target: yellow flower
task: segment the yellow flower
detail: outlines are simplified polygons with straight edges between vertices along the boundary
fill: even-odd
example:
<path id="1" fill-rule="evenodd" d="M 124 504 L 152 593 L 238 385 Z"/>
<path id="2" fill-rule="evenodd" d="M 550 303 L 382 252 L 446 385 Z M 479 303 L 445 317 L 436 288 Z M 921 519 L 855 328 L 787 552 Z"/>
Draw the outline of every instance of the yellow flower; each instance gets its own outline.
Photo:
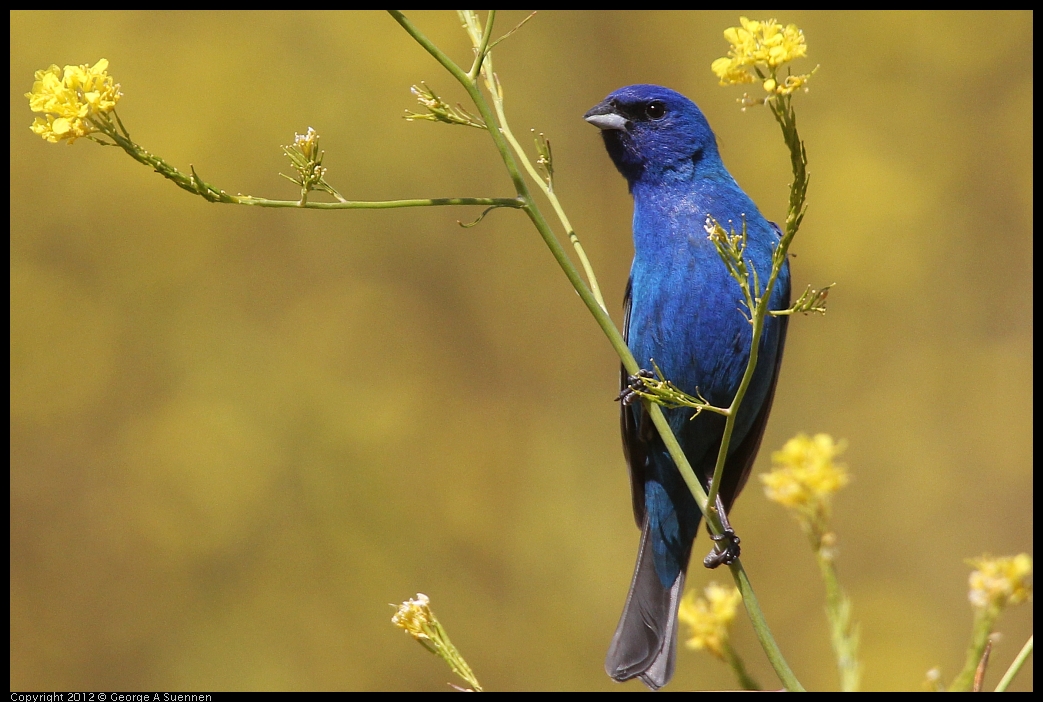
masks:
<path id="1" fill-rule="evenodd" d="M 726 646 L 729 636 L 728 628 L 735 617 L 738 606 L 742 599 L 738 588 L 721 586 L 711 582 L 705 589 L 703 597 L 697 597 L 694 591 L 687 591 L 679 606 L 678 619 L 689 627 L 691 632 L 684 645 L 694 650 L 705 650 L 724 660 Z"/>
<path id="2" fill-rule="evenodd" d="M 991 558 L 986 556 L 976 559 L 968 559 L 967 563 L 975 567 L 969 578 L 969 598 L 972 605 L 978 608 L 994 607 L 1000 609 L 1009 604 L 1017 604 L 1031 598 L 1032 588 L 1029 580 L 1032 570 L 1032 558 L 1028 555 L 1023 553 L 1013 557 Z"/>
<path id="3" fill-rule="evenodd" d="M 745 66 L 740 62 L 728 57 L 722 57 L 714 61 L 711 65 L 711 70 L 719 77 L 721 85 L 725 85 L 757 82 L 757 77 L 747 70 Z"/>
<path id="4" fill-rule="evenodd" d="M 784 26 L 772 19 L 761 22 L 740 17 L 740 26 L 727 28 L 723 35 L 730 45 L 728 56 L 716 59 L 710 67 L 720 80 L 720 85 L 760 82 L 769 94 L 790 94 L 797 87 L 787 86 L 788 80 L 780 85 L 775 79 L 777 68 L 793 60 L 806 56 L 807 48 L 803 32 L 794 24 Z M 805 84 L 810 75 L 798 76 L 801 85 Z M 760 72 L 763 68 L 772 77 L 766 80 Z M 785 92 L 782 87 L 789 87 Z"/>
<path id="5" fill-rule="evenodd" d="M 429 606 L 430 599 L 423 593 L 418 593 L 415 599 L 408 600 L 400 605 L 396 613 L 392 618 L 392 623 L 407 632 L 417 640 L 430 639 L 426 629 L 434 621 L 434 617 Z"/>
<path id="6" fill-rule="evenodd" d="M 834 464 L 833 459 L 845 450 L 843 443 L 837 444 L 828 434 L 819 434 L 811 438 L 802 433 L 787 442 L 780 451 L 773 452 L 772 459 L 775 466 L 771 472 L 760 476 L 768 498 L 814 520 L 821 520 L 828 517 L 829 497 L 849 482 L 848 475 L 842 466 Z"/>
<path id="7" fill-rule="evenodd" d="M 44 117 L 37 117 L 30 128 L 35 133 L 53 144 L 68 138 L 70 145 L 76 139 L 98 131 L 93 119 L 107 119 L 106 115 L 113 111 L 122 94 L 119 87 L 107 73 L 108 61 L 102 58 L 93 66 L 82 65 L 76 66 L 68 65 L 62 70 L 56 65 L 36 72 L 32 91 L 26 94 L 32 111 L 44 113 Z"/>

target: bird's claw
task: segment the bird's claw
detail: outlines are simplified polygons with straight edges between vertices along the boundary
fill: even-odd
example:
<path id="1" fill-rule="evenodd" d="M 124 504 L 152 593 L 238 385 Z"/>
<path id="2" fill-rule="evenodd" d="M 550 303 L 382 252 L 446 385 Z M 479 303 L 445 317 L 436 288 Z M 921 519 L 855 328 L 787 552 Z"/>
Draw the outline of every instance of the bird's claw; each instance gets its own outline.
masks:
<path id="1" fill-rule="evenodd" d="M 643 380 L 650 379 L 657 377 L 652 371 L 645 369 L 640 369 L 637 374 L 628 376 L 627 381 L 627 385 L 615 399 L 620 402 L 626 407 L 641 399 L 640 392 L 647 389 Z"/>
<path id="2" fill-rule="evenodd" d="M 703 559 L 704 566 L 709 569 L 714 569 L 722 565 L 730 565 L 740 557 L 740 538 L 729 526 L 721 535 L 711 534 L 711 538 L 714 542 L 714 546 L 710 553 Z"/>

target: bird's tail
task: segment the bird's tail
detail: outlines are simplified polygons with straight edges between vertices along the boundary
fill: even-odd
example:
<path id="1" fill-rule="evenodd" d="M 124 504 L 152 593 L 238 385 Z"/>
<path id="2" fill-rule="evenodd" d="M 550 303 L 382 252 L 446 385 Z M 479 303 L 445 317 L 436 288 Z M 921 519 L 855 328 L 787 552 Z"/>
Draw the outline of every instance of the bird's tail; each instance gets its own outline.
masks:
<path id="1" fill-rule="evenodd" d="M 685 572 L 682 568 L 671 587 L 664 587 L 656 571 L 650 541 L 650 527 L 646 516 L 634 575 L 624 608 L 606 658 L 605 667 L 607 674 L 619 683 L 638 676 L 650 689 L 656 690 L 668 683 L 674 673 L 677 639 L 677 611 L 684 586 Z"/>

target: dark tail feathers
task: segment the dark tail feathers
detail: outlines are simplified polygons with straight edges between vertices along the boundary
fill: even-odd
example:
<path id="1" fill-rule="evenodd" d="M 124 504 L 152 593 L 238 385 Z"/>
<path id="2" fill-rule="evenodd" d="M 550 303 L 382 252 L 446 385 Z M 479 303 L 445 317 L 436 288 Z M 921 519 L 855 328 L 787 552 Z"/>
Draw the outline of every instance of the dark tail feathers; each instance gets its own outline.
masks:
<path id="1" fill-rule="evenodd" d="M 608 675 L 619 683 L 637 677 L 651 689 L 656 690 L 668 683 L 674 673 L 677 641 L 677 612 L 684 585 L 685 574 L 682 570 L 670 588 L 664 588 L 655 569 L 653 556 L 649 542 L 650 532 L 646 516 L 634 575 L 624 608 L 606 658 L 605 668 Z"/>

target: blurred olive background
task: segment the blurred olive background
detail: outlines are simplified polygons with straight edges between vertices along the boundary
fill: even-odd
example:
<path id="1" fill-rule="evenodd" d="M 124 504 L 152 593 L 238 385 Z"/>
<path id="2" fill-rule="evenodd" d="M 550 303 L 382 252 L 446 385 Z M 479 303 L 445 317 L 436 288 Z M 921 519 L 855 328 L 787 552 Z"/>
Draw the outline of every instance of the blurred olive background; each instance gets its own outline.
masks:
<path id="1" fill-rule="evenodd" d="M 601 667 L 631 576 L 638 541 L 618 432 L 618 360 L 524 216 L 501 209 L 470 230 L 477 208 L 341 212 L 273 210 L 209 204 L 178 189 L 115 149 L 48 144 L 32 134 L 25 94 L 38 68 L 106 59 L 125 95 L 118 110 L 136 142 L 231 192 L 294 199 L 280 147 L 311 125 L 322 135 L 330 181 L 353 199 L 514 194 L 489 138 L 478 130 L 402 120 L 420 80 L 455 102 L 466 95 L 387 15 L 378 13 L 15 13 L 11 15 L 11 683 L 12 689 L 445 689 L 452 673 L 389 622 L 394 604 L 423 591 L 487 689 L 644 689 L 610 682 Z M 866 689 L 917 689 L 933 665 L 949 680 L 960 668 L 971 624 L 965 557 L 1032 551 L 1032 13 L 743 13 L 802 26 L 811 51 L 799 69 L 822 65 L 796 106 L 812 172 L 810 210 L 794 247 L 795 288 L 837 282 L 827 317 L 794 318 L 775 406 L 755 472 L 768 469 L 770 451 L 801 430 L 846 439 L 853 482 L 835 501 L 840 572 L 861 625 Z M 738 110 L 739 88 L 720 88 L 709 69 L 740 13 L 543 13 L 495 51 L 515 133 L 544 132 L 553 140 L 558 192 L 594 263 L 617 322 L 630 260 L 630 197 L 583 113 L 620 85 L 663 83 L 697 100 L 717 132 L 726 163 L 769 218 L 783 218 L 790 173 L 777 125 L 763 109 Z M 747 567 L 784 652 L 808 688 L 836 688 L 817 569 L 796 523 L 764 497 L 754 478 L 734 512 Z M 682 648 L 673 689 L 735 686 L 723 663 Z M 993 685 L 1031 631 L 1031 604 L 1005 613 L 989 679 Z M 469 61 L 469 45 L 453 13 L 414 13 L 416 24 L 458 61 Z M 764 685 L 777 684 L 744 620 L 735 641 Z M 691 586 L 729 577 L 692 566 Z M 506 11 L 497 23 L 504 32 L 525 15 Z M 1031 665 L 1015 686 L 1031 689 Z"/>

